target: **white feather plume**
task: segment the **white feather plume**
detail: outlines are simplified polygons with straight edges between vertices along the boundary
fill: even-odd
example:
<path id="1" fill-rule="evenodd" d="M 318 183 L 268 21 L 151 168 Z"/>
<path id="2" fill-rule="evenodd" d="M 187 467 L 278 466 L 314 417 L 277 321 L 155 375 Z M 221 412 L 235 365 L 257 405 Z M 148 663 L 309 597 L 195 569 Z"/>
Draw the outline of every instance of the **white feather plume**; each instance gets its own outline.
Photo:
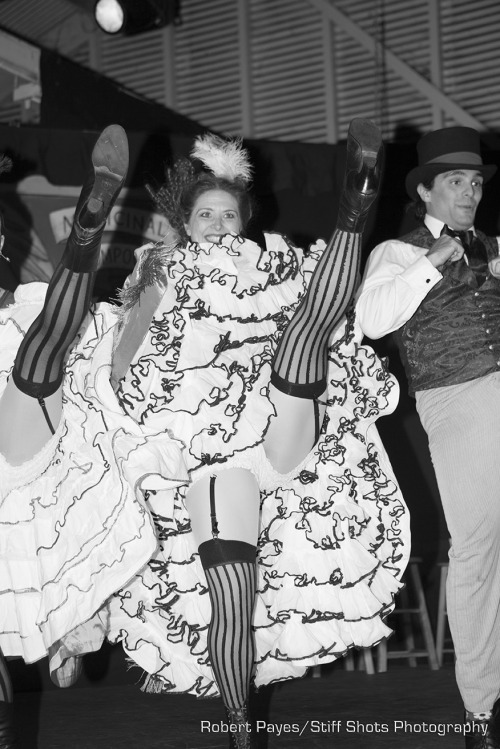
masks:
<path id="1" fill-rule="evenodd" d="M 232 181 L 238 178 L 246 182 L 250 181 L 252 174 L 252 168 L 247 151 L 242 145 L 242 141 L 238 138 L 227 140 L 211 133 L 196 137 L 191 156 L 201 161 L 205 167 L 218 177 L 222 177 Z"/>

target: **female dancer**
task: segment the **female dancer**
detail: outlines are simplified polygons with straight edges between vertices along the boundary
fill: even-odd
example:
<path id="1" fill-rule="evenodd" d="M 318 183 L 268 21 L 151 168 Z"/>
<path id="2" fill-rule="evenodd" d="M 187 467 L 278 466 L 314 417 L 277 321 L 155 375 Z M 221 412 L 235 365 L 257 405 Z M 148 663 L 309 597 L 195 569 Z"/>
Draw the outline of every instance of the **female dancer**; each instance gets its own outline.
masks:
<path id="1" fill-rule="evenodd" d="M 42 547 L 50 550 L 50 574 L 37 594 L 44 616 L 18 618 L 33 625 L 23 644 L 41 635 L 60 683 L 74 679 L 75 656 L 97 646 L 104 636 L 121 641 L 127 653 L 148 673 L 146 689 L 223 696 L 237 746 L 249 746 L 245 707 L 251 676 L 259 684 L 304 674 L 307 667 L 339 657 L 351 647 L 370 645 L 389 633 L 382 619 L 390 610 L 408 554 L 406 511 L 372 424 L 380 412 L 394 406 L 395 383 L 370 351 L 359 346 L 352 321 L 346 326 L 342 318 L 355 288 L 362 229 L 378 186 L 381 148 L 379 133 L 370 121 L 354 120 L 349 131 L 347 169 L 336 230 L 328 247 L 319 242 L 307 256 L 278 235 L 267 235 L 265 249 L 241 237 L 250 214 L 248 198 L 249 164 L 241 145 L 207 138 L 198 142 L 192 158 L 206 167 L 197 174 L 189 163 L 174 168 L 156 196 L 173 228 L 168 241 L 142 249 L 136 271 L 124 293 L 120 316 L 108 305 L 99 305 L 86 317 L 103 223 L 125 177 L 123 133 L 116 127 L 101 136 L 93 152 L 94 179 L 77 206 L 75 224 L 59 269 L 47 289 L 44 306 L 21 341 L 0 405 L 0 416 L 16 424 L 16 440 L 0 439 L 9 477 L 7 499 L 31 496 L 44 480 L 43 511 L 58 509 L 57 530 Z M 95 515 L 70 549 L 61 546 L 61 536 L 83 517 L 82 499 Z M 23 330 L 22 309 L 34 300 L 21 296 L 7 319 Z M 68 602 L 80 604 L 78 617 L 69 617 Z M 40 428 L 23 440 L 27 425 L 36 422 Z M 19 610 L 19 584 L 10 584 Z M 27 515 L 26 525 L 39 527 L 40 520 Z"/>

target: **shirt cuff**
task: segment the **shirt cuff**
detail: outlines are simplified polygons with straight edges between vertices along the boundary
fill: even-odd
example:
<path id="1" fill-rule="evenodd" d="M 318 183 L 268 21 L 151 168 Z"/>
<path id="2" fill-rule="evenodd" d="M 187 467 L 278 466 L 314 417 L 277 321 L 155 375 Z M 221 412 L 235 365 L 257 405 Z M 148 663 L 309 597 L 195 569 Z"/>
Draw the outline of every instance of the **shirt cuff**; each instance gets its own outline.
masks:
<path id="1" fill-rule="evenodd" d="M 426 293 L 437 283 L 441 280 L 443 276 L 439 270 L 428 260 L 426 256 L 422 256 L 417 260 L 403 272 L 402 277 L 405 281 L 412 289 L 421 291 Z"/>

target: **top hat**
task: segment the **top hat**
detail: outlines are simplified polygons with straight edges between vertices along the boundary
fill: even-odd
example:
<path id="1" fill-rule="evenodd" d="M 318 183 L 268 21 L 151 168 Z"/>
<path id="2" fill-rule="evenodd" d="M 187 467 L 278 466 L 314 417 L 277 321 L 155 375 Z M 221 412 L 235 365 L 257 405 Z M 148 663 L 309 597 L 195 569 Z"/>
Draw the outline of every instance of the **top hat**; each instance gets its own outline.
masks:
<path id="1" fill-rule="evenodd" d="M 491 178 L 497 170 L 496 165 L 483 165 L 480 150 L 480 137 L 478 131 L 468 127 L 458 126 L 445 128 L 431 132 L 423 136 L 417 144 L 417 149 L 419 160 L 419 165 L 411 170 L 406 177 L 406 188 L 409 195 L 412 199 L 418 198 L 417 187 L 420 183 L 430 180 L 438 174 L 458 169 L 469 169 L 476 170 L 482 174 L 485 182 Z"/>

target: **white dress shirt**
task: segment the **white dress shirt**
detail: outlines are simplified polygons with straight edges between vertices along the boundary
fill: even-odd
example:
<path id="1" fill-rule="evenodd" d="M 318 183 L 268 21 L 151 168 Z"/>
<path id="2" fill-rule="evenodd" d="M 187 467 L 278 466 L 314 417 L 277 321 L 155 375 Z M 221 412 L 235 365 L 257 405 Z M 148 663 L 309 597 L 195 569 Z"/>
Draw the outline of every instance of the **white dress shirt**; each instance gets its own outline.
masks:
<path id="1" fill-rule="evenodd" d="M 375 340 L 399 328 L 412 317 L 422 301 L 433 287 L 443 276 L 426 257 L 428 250 L 397 240 L 388 240 L 375 247 L 368 260 L 363 279 L 357 294 L 356 311 L 357 320 L 364 334 L 370 338 Z M 445 223 L 426 214 L 425 224 L 437 240 Z"/>

